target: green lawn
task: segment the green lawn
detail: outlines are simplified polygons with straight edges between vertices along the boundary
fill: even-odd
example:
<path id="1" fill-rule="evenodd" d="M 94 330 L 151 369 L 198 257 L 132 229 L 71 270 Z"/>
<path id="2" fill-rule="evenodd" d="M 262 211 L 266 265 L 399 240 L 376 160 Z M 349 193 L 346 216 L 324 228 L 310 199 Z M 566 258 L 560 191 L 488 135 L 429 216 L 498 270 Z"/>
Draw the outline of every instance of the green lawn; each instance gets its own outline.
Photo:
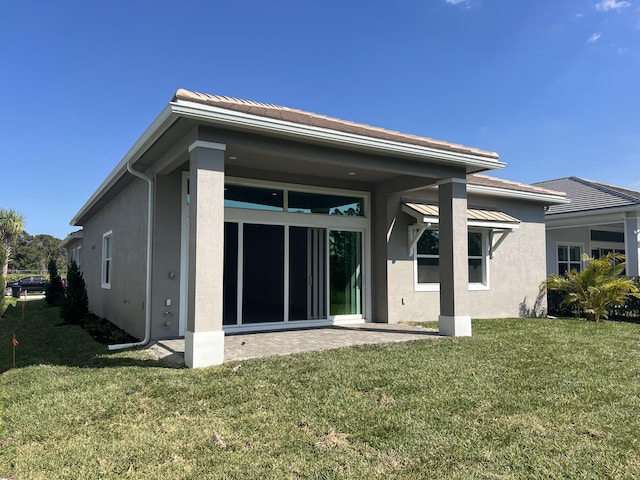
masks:
<path id="1" fill-rule="evenodd" d="M 235 374 L 232 370 L 236 363 L 200 370 L 175 369 L 157 362 L 141 351 L 109 353 L 76 326 L 58 326 L 57 312 L 38 302 L 27 302 L 24 321 L 20 307 L 11 307 L 0 321 L 0 361 L 1 375 L 0 478 L 27 479 L 54 479 L 140 478 L 144 479 L 429 478 L 640 478 L 640 325 L 628 323 L 527 319 L 473 321 L 474 337 L 354 348 L 245 361 Z M 16 366 L 13 370 L 11 339 L 15 331 L 18 341 Z"/>

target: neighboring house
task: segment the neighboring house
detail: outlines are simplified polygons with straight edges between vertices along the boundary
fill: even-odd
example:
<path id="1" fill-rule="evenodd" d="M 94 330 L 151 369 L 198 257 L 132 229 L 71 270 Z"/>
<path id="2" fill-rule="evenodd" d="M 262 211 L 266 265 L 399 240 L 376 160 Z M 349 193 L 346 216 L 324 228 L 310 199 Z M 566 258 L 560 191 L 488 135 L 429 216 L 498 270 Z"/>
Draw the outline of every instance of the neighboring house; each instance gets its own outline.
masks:
<path id="1" fill-rule="evenodd" d="M 71 264 L 72 261 L 75 261 L 79 268 L 82 264 L 82 247 L 83 231 L 79 230 L 71 233 L 61 242 L 60 246 L 67 251 L 67 264 Z"/>
<path id="2" fill-rule="evenodd" d="M 547 274 L 563 274 L 569 270 L 582 268 L 582 254 L 597 258 L 611 252 L 626 254 L 626 274 L 639 276 L 640 266 L 640 191 L 610 185 L 577 177 L 569 177 L 536 183 L 536 186 L 565 192 L 571 203 L 551 205 L 546 214 L 547 246 Z"/>
<path id="3" fill-rule="evenodd" d="M 147 342 L 149 338 L 185 337 L 185 363 L 193 368 L 223 362 L 224 333 L 363 322 L 396 322 L 416 320 L 438 320 L 442 335 L 471 335 L 471 317 L 515 316 L 533 308 L 545 273 L 544 207 L 566 201 L 561 193 L 475 174 L 504 167 L 495 153 L 267 104 L 180 90 L 72 220 L 73 226 L 83 226 L 82 264 L 91 310 Z"/>

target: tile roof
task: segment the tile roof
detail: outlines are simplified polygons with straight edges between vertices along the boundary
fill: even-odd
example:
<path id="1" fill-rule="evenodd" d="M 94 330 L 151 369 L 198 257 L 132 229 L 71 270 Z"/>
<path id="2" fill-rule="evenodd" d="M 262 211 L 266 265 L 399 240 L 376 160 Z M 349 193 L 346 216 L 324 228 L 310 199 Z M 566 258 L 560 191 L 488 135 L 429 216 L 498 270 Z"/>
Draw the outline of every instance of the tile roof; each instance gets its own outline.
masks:
<path id="1" fill-rule="evenodd" d="M 546 188 L 535 184 L 533 185 L 516 182 L 476 173 L 467 175 L 467 180 L 469 185 L 475 185 L 510 190 L 528 193 L 565 197 L 565 193 L 561 190 Z"/>
<path id="2" fill-rule="evenodd" d="M 551 206 L 547 214 L 551 215 L 555 214 L 593 211 L 611 208 L 632 206 L 636 205 L 640 206 L 640 191 L 633 190 L 572 176 L 563 178 L 535 183 L 534 186 L 553 189 L 566 192 L 567 196 L 572 202 L 568 204 Z"/>
<path id="3" fill-rule="evenodd" d="M 181 101 L 192 102 L 242 112 L 253 115 L 277 119 L 290 122 L 375 138 L 459 153 L 468 154 L 498 160 L 499 156 L 497 153 L 424 137 L 408 134 L 344 120 L 272 104 L 239 99 L 231 97 L 198 93 L 179 88 L 173 99 L 174 102 Z"/>

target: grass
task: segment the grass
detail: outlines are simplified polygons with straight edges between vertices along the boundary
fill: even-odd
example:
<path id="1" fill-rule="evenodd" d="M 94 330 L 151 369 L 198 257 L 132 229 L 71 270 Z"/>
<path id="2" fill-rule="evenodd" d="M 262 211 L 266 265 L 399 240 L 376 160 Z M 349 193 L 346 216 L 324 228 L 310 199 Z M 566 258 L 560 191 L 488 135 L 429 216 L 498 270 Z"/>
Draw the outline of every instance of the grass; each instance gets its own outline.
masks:
<path id="1" fill-rule="evenodd" d="M 1 417 L 0 432 L 0 478 L 132 478 L 157 479 L 348 478 L 638 478 L 640 472 L 640 324 L 532 319 L 474 320 L 474 337 L 370 346 L 245 361 L 236 373 L 231 370 L 237 363 L 196 370 L 170 368 L 141 351 L 109 353 L 78 326 L 59 326 L 56 309 L 47 309 L 42 302 L 28 302 L 23 322 L 20 307 L 10 307 L 0 323 Z M 13 370 L 10 342 L 14 330 L 20 342 Z"/>

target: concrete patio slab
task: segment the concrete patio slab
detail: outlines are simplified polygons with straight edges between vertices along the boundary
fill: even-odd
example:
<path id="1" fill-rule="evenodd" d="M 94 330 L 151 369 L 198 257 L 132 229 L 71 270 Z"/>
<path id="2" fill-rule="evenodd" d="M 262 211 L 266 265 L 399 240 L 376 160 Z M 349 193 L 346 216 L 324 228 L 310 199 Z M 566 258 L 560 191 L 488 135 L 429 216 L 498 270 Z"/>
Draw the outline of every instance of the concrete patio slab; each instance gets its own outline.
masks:
<path id="1" fill-rule="evenodd" d="M 345 326 L 337 326 L 292 330 L 225 335 L 225 344 L 224 361 L 228 362 L 269 356 L 290 354 L 311 351 L 316 351 L 348 347 L 356 345 L 401 342 L 415 340 L 429 340 L 442 338 L 436 329 L 429 329 L 418 326 L 365 323 Z M 179 365 L 184 363 L 184 339 L 158 340 L 150 345 L 149 350 L 158 358 L 173 364 Z"/>

